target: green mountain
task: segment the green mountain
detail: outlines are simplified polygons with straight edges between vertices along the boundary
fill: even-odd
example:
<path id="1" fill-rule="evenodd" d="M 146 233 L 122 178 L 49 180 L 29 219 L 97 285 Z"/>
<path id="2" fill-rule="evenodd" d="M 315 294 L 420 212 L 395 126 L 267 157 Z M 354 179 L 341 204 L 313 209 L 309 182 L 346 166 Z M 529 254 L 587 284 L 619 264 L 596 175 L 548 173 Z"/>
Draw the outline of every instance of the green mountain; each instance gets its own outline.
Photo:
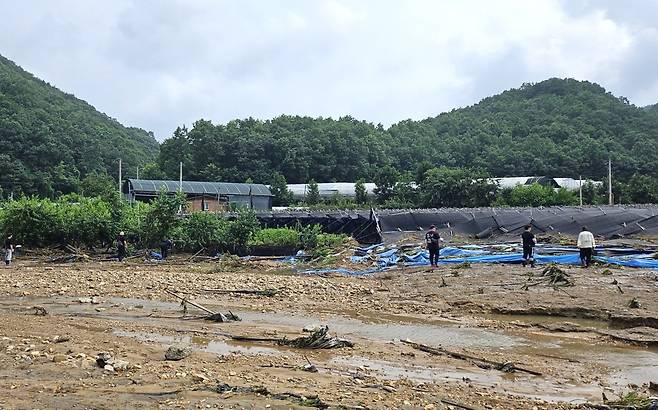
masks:
<path id="1" fill-rule="evenodd" d="M 455 110 L 421 121 L 405 120 L 388 128 L 347 117 L 337 119 L 283 116 L 267 121 L 247 119 L 216 125 L 200 119 L 191 129 L 177 129 L 173 137 L 163 143 L 158 160 L 159 168 L 171 178 L 177 177 L 179 161 L 184 161 L 185 178 L 239 181 L 271 182 L 276 174 L 283 174 L 289 183 L 300 183 L 313 179 L 317 181 L 354 181 L 360 178 L 372 180 L 389 165 L 403 173 L 415 174 L 417 170 L 437 166 L 479 168 L 494 176 L 550 175 L 560 177 L 604 178 L 609 157 L 613 160 L 615 177 L 627 178 L 636 173 L 658 176 L 658 115 L 629 103 L 624 97 L 615 97 L 600 86 L 586 81 L 553 78 L 536 84 L 526 84 L 485 99 L 475 105 Z"/>
<path id="2" fill-rule="evenodd" d="M 80 178 L 94 171 L 106 172 L 114 176 L 118 171 L 118 158 L 122 158 L 125 169 L 133 169 L 137 166 L 153 160 L 158 154 L 159 146 L 152 133 L 137 128 L 125 127 L 117 121 L 98 111 L 91 105 L 64 92 L 35 77 L 4 57 L 0 56 L 0 170 L 0 188 L 5 196 L 11 192 L 49 196 L 75 191 Z"/>

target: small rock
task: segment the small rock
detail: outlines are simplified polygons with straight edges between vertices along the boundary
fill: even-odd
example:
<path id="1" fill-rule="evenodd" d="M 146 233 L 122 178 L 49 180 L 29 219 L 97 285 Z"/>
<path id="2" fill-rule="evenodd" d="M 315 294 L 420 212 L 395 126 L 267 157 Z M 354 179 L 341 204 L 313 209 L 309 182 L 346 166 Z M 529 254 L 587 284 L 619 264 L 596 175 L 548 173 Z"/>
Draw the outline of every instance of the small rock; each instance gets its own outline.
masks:
<path id="1" fill-rule="evenodd" d="M 53 343 L 62 343 L 70 340 L 71 339 L 67 336 L 62 336 L 56 335 L 51 339 Z"/>
<path id="2" fill-rule="evenodd" d="M 92 298 L 90 297 L 82 297 L 78 299 L 79 304 L 80 303 L 92 303 Z"/>
<path id="3" fill-rule="evenodd" d="M 208 379 L 205 375 L 198 373 L 193 373 L 191 376 L 193 381 L 198 383 L 202 383 L 207 381 Z"/>
<path id="4" fill-rule="evenodd" d="M 127 361 L 123 360 L 115 359 L 112 364 L 113 368 L 117 371 L 121 371 L 126 370 L 130 368 L 130 363 Z"/>
<path id="5" fill-rule="evenodd" d="M 67 355 L 63 354 L 55 354 L 52 359 L 53 362 L 58 363 L 66 361 L 68 359 Z"/>
<path id="6" fill-rule="evenodd" d="M 114 372 L 115 370 L 113 366 L 108 364 L 104 366 L 103 369 L 109 372 Z"/>
<path id="7" fill-rule="evenodd" d="M 191 355 L 192 351 L 191 347 L 189 345 L 177 344 L 178 345 L 173 345 L 169 347 L 165 354 L 165 359 L 175 361 L 181 360 Z"/>

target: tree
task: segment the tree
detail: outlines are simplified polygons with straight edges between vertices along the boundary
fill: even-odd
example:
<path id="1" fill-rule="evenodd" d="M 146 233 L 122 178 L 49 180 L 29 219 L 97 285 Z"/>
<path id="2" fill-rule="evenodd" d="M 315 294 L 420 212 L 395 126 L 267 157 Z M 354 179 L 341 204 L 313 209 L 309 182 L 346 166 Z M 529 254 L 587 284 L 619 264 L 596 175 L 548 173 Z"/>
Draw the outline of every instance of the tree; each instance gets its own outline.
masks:
<path id="1" fill-rule="evenodd" d="M 273 196 L 273 206 L 289 206 L 293 201 L 293 193 L 288 189 L 286 180 L 284 176 L 280 173 L 276 172 L 273 177 L 271 183 L 270 190 Z"/>
<path id="2" fill-rule="evenodd" d="M 377 188 L 373 189 L 379 203 L 384 203 L 393 196 L 393 191 L 399 177 L 399 172 L 392 167 L 387 165 L 380 170 L 376 175 L 374 179 L 374 184 L 375 182 Z"/>
<path id="3" fill-rule="evenodd" d="M 312 178 L 307 185 L 307 190 L 305 200 L 306 204 L 311 205 L 317 205 L 320 201 L 320 197 L 318 184 Z"/>
<path id="4" fill-rule="evenodd" d="M 144 165 L 140 170 L 140 179 L 155 180 L 163 180 L 167 179 L 165 173 L 159 168 L 158 164 L 154 163 L 155 162 L 151 162 Z"/>
<path id="5" fill-rule="evenodd" d="M 420 187 L 421 204 L 426 207 L 478 207 L 491 205 L 495 197 L 497 187 L 489 181 L 488 176 L 483 172 L 469 169 L 440 167 L 428 170 L 425 174 L 425 178 Z"/>
<path id="6" fill-rule="evenodd" d="M 626 189 L 632 203 L 643 204 L 658 203 L 658 179 L 646 175 L 634 174 L 628 182 Z"/>
<path id="7" fill-rule="evenodd" d="M 113 178 L 103 172 L 94 171 L 86 176 L 82 181 L 80 185 L 80 191 L 83 196 L 88 197 L 96 197 L 107 198 L 112 196 L 118 192 L 118 188 Z"/>
<path id="8" fill-rule="evenodd" d="M 360 205 L 365 205 L 368 201 L 367 191 L 365 187 L 365 181 L 362 179 L 360 179 L 356 181 L 355 186 L 355 202 Z"/>
<path id="9" fill-rule="evenodd" d="M 148 210 L 145 216 L 144 238 L 146 245 L 153 245 L 167 238 L 171 237 L 175 229 L 180 225 L 180 219 L 178 216 L 179 210 L 184 209 L 186 202 L 185 194 L 179 193 L 170 196 L 163 191 L 159 193 L 158 197 L 152 201 Z"/>

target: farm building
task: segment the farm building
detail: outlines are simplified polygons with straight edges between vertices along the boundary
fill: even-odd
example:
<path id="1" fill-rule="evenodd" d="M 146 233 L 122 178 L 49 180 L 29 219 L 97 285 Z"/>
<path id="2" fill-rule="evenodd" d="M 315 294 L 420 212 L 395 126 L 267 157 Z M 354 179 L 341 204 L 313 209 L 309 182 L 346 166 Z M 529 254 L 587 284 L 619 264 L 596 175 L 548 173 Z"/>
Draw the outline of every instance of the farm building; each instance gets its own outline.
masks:
<path id="1" fill-rule="evenodd" d="M 162 191 L 172 195 L 180 190 L 187 196 L 189 211 L 209 211 L 214 212 L 228 210 L 231 204 L 257 210 L 269 210 L 272 206 L 272 194 L 267 186 L 259 184 L 216 182 L 184 181 L 179 186 L 179 181 L 175 181 L 131 179 L 126 179 L 123 183 L 122 191 L 125 199 L 131 202 L 138 201 L 150 201 Z"/>
<path id="2" fill-rule="evenodd" d="M 321 199 L 328 199 L 335 195 L 338 195 L 350 198 L 354 198 L 356 196 L 355 191 L 355 183 L 341 182 L 334 183 L 318 183 L 318 189 Z M 302 200 L 305 198 L 308 191 L 308 184 L 288 184 L 288 188 L 293 194 L 294 199 L 298 200 Z M 363 183 L 368 196 L 373 196 L 376 185 L 373 183 Z"/>

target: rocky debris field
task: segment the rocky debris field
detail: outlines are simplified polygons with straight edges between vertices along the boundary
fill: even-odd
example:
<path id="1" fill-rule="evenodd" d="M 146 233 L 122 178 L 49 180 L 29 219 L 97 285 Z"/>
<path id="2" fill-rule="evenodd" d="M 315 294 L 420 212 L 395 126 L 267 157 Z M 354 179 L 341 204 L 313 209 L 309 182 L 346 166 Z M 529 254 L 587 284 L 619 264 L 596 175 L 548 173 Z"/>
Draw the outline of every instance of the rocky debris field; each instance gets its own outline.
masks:
<path id="1" fill-rule="evenodd" d="M 91 261 L 60 264 L 49 263 L 43 258 L 21 259 L 9 268 L 0 269 L 0 408 L 255 408 L 562 409 L 612 405 L 619 400 L 651 400 L 658 377 L 658 276 L 655 271 L 599 266 L 588 269 L 559 267 L 568 281 L 557 285 L 540 266 L 534 269 L 513 265 L 467 265 L 436 268 L 395 268 L 364 277 L 301 275 L 285 264 L 269 260 L 191 263 L 181 256 L 162 264 L 133 260 L 124 263 Z"/>

